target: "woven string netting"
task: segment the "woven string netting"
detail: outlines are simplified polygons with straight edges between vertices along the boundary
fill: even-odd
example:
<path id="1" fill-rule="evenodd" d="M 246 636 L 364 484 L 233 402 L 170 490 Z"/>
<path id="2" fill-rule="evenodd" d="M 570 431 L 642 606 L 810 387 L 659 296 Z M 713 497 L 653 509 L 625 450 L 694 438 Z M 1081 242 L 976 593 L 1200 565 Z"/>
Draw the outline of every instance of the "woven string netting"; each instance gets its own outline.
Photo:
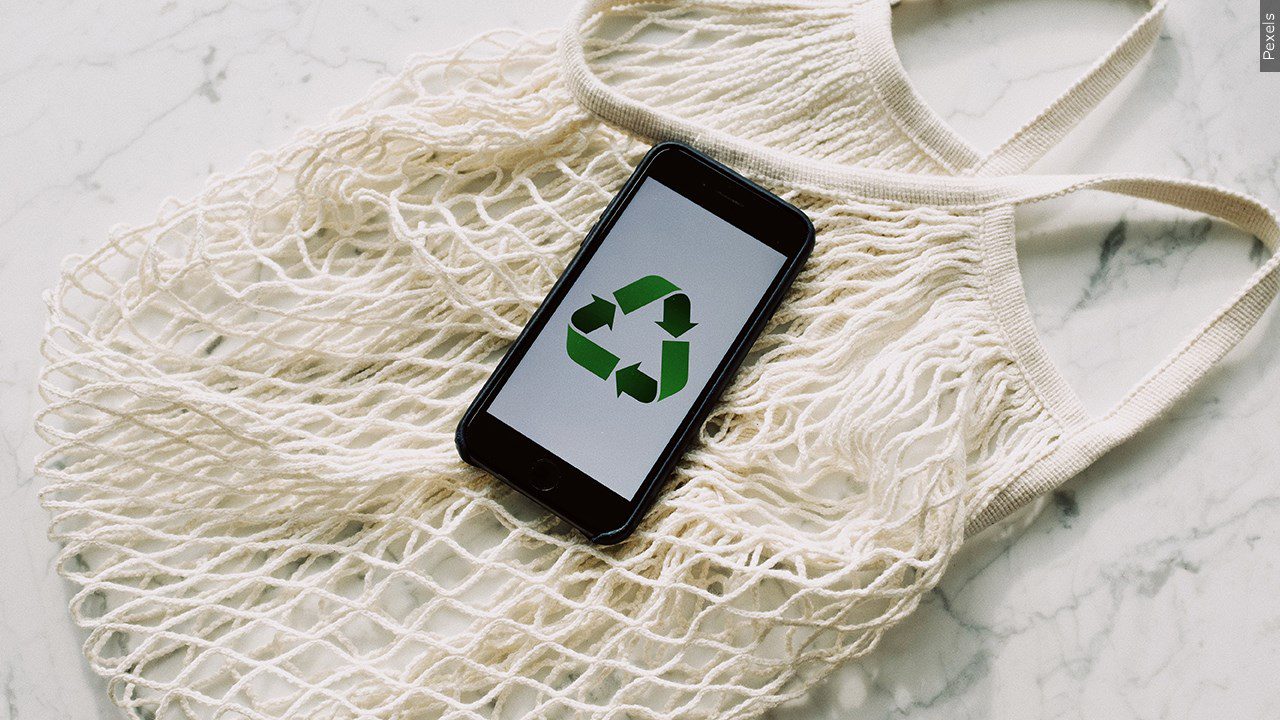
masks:
<path id="1" fill-rule="evenodd" d="M 332 122 L 210 184 L 194 201 L 168 204 L 153 224 L 113 231 L 102 250 L 70 261 L 51 296 L 39 430 L 51 447 L 40 463 L 61 573 L 78 585 L 71 614 L 89 633 L 84 652 L 116 702 L 134 718 L 725 718 L 750 716 L 801 693 L 842 660 L 865 652 L 932 587 L 958 545 L 973 495 L 1054 440 L 1057 429 L 1021 382 L 986 302 L 976 215 L 778 190 L 811 212 L 821 242 L 783 307 L 635 537 L 618 547 L 596 548 L 457 458 L 452 434 L 464 408 L 646 147 L 577 109 L 558 75 L 552 39 L 502 36 L 449 55 L 420 59 Z"/>
<path id="2" fill-rule="evenodd" d="M 581 30 L 584 55 L 598 77 L 622 95 L 675 116 L 765 145 L 810 157 L 863 166 L 916 173 L 948 174 L 956 170 L 949 160 L 931 157 L 901 126 L 870 78 L 867 43 L 858 36 L 851 5 L 863 0 L 797 0 L 785 3 L 756 0 L 703 0 L 696 2 L 668 1 L 603 3 L 599 12 L 591 16 Z"/>

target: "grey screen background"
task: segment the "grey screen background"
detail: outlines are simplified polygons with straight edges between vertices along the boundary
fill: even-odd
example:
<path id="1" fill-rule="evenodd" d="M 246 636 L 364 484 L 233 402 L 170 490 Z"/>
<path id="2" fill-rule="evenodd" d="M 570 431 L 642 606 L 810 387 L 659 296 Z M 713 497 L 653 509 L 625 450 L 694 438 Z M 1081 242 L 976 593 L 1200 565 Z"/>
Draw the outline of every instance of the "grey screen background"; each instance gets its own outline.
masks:
<path id="1" fill-rule="evenodd" d="M 488 409 L 491 414 L 630 501 L 784 263 L 786 257 L 652 178 L 645 180 Z M 646 405 L 626 395 L 617 396 L 614 377 L 603 380 L 570 360 L 565 348 L 567 327 L 574 311 L 591 302 L 593 294 L 614 302 L 613 291 L 649 274 L 661 275 L 680 287 L 691 299 L 691 320 L 699 324 L 679 337 L 689 341 L 689 380 L 680 392 Z M 587 336 L 622 359 L 618 367 L 640 362 L 642 371 L 658 378 L 662 340 L 669 337 L 656 323 L 662 316 L 662 302 L 654 302 L 629 314 L 616 313 L 612 330 L 603 326 Z"/>

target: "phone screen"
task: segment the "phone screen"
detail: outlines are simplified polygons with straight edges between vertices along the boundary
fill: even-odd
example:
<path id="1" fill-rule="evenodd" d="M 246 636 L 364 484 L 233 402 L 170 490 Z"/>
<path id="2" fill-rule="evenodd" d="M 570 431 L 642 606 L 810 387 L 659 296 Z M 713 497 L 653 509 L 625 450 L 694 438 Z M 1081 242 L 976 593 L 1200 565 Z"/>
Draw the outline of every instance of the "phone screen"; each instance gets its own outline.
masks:
<path id="1" fill-rule="evenodd" d="M 488 408 L 490 414 L 630 502 L 781 270 L 787 257 L 650 176 L 643 181 L 559 305 Z"/>

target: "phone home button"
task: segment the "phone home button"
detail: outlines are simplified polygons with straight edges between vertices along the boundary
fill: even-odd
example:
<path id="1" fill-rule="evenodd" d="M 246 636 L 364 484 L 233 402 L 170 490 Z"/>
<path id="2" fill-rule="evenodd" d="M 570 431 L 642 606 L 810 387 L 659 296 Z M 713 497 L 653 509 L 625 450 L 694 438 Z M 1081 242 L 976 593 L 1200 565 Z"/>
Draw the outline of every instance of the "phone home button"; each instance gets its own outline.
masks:
<path id="1" fill-rule="evenodd" d="M 535 489 L 544 492 L 552 491 L 557 485 L 560 479 L 560 472 L 553 462 L 546 459 L 539 459 L 532 465 L 530 477 L 530 485 Z"/>

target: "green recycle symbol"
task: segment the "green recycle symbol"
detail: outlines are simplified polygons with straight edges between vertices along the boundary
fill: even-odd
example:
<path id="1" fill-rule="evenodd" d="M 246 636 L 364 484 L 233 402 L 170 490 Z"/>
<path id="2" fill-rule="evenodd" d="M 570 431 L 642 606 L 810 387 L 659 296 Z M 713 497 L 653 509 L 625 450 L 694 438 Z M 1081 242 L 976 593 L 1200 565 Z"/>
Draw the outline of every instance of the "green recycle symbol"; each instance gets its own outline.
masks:
<path id="1" fill-rule="evenodd" d="M 689 342 L 678 338 L 697 324 L 690 321 L 690 299 L 676 285 L 658 275 L 647 275 L 613 292 L 613 297 L 623 314 L 628 314 L 658 300 L 663 300 L 663 318 L 656 323 L 672 337 L 662 342 L 660 379 L 656 380 L 642 370 L 638 362 L 614 371 L 620 362 L 619 358 L 586 336 L 601 327 L 607 326 L 612 330 L 615 313 L 615 304 L 594 294 L 590 303 L 578 309 L 572 314 L 568 328 L 566 348 L 570 359 L 605 381 L 614 374 L 618 397 L 625 394 L 644 404 L 660 400 L 679 392 L 688 381 Z"/>

